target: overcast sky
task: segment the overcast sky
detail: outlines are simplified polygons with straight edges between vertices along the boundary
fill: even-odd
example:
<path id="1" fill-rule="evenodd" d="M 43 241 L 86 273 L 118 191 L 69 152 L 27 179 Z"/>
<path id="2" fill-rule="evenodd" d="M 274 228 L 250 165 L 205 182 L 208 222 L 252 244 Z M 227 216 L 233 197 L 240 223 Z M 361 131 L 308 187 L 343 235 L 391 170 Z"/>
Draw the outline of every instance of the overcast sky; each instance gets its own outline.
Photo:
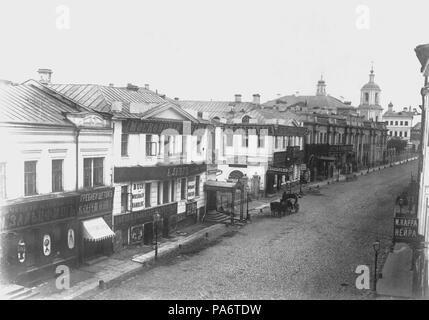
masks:
<path id="1" fill-rule="evenodd" d="M 358 106 L 361 86 L 366 83 L 372 60 L 376 71 L 375 80 L 382 89 L 381 103 L 384 109 L 391 100 L 397 109 L 421 103 L 419 94 L 423 80 L 419 72 L 420 66 L 414 52 L 416 45 L 429 42 L 429 0 L 399 1 L 375 0 L 368 1 L 342 0 L 259 1 L 239 0 L 166 0 L 146 1 L 138 0 L 104 1 L 9 0 L 0 2 L 0 78 L 20 82 L 30 78 L 38 79 L 36 69 L 41 68 L 53 68 L 53 83 L 88 83 L 124 85 L 128 82 L 142 86 L 147 82 L 153 88 L 174 98 L 198 100 L 232 100 L 235 93 L 241 93 L 244 100 L 251 100 L 253 93 L 260 93 L 262 101 L 274 99 L 280 94 L 315 94 L 317 81 L 322 73 L 327 83 L 327 92 L 336 97 L 343 97 Z M 70 11 L 69 29 L 63 10 L 56 12 L 58 5 L 66 5 Z M 369 16 L 357 9 L 360 5 L 368 6 Z"/>

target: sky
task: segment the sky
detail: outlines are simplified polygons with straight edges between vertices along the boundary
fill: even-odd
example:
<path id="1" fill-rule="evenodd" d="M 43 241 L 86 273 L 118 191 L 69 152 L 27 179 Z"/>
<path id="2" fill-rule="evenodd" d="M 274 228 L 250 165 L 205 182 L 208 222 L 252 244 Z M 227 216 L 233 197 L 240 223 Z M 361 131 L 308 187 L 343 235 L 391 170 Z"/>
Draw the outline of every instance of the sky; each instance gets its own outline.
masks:
<path id="1" fill-rule="evenodd" d="M 252 101 L 252 94 L 259 93 L 263 102 L 288 94 L 315 95 L 317 82 L 323 74 L 330 95 L 350 101 L 357 107 L 360 97 L 360 89 L 368 80 L 372 61 L 376 72 L 375 81 L 382 89 L 381 104 L 386 109 L 390 101 L 397 111 L 407 106 L 418 106 L 421 102 L 420 91 L 423 81 L 414 49 L 417 45 L 429 42 L 429 0 L 399 1 L 375 0 L 368 1 L 342 0 L 259 1 L 245 0 L 162 0 L 151 1 L 133 0 L 110 1 L 89 0 L 8 0 L 0 2 L 0 79 L 22 82 L 28 79 L 38 79 L 37 68 L 49 68 L 53 69 L 52 82 L 57 83 L 91 83 L 122 86 L 131 83 L 141 86 L 148 83 L 151 89 L 184 100 L 234 100 L 234 94 L 242 94 L 244 101 Z"/>

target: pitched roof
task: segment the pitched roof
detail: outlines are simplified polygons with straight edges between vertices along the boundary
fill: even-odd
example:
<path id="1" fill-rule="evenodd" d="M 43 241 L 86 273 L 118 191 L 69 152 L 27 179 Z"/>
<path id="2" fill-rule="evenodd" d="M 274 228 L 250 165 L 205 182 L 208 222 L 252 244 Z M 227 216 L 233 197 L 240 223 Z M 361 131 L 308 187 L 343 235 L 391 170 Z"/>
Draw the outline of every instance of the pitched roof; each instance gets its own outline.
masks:
<path id="1" fill-rule="evenodd" d="M 288 95 L 277 99 L 266 102 L 264 105 L 269 107 L 276 106 L 285 106 L 287 107 L 295 105 L 299 103 L 304 103 L 308 108 L 313 109 L 321 109 L 323 108 L 335 110 L 340 109 L 348 109 L 352 110 L 355 109 L 353 106 L 345 104 L 338 99 L 329 95 Z"/>
<path id="2" fill-rule="evenodd" d="M 409 118 L 413 118 L 414 114 L 413 112 L 405 111 L 396 112 L 394 111 L 386 111 L 383 116 L 384 117 L 396 117 Z"/>
<path id="3" fill-rule="evenodd" d="M 195 110 L 199 112 L 205 112 L 209 114 L 209 118 L 217 117 L 228 117 L 228 113 L 231 113 L 231 109 L 235 112 L 240 112 L 244 110 L 245 112 L 249 111 L 257 105 L 249 102 L 239 102 L 217 101 L 200 101 L 180 100 L 174 101 L 183 108 Z"/>
<path id="4" fill-rule="evenodd" d="M 76 108 L 72 107 L 66 103 L 61 101 L 30 84 L 7 84 L 0 87 L 0 122 L 29 123 L 30 124 L 73 126 L 70 122 L 66 120 L 62 112 L 75 112 L 80 111 Z"/>
<path id="5" fill-rule="evenodd" d="M 138 90 L 130 90 L 125 88 L 106 86 L 91 84 L 49 84 L 49 88 L 75 102 L 95 111 L 107 113 L 111 113 L 111 106 L 112 102 L 118 101 L 123 103 L 123 107 L 121 112 L 116 113 L 116 116 L 128 118 L 140 118 L 141 115 L 130 112 L 130 103 L 143 103 L 147 104 L 149 110 L 169 103 L 168 101 L 162 98 L 154 92 L 146 89 L 141 88 Z"/>

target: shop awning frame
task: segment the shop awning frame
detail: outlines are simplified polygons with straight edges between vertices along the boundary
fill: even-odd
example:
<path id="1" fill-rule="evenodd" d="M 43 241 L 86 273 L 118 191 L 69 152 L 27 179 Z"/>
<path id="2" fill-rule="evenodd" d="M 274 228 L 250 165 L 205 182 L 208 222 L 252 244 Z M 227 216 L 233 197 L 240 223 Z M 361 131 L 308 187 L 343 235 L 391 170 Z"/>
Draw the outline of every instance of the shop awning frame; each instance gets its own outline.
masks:
<path id="1" fill-rule="evenodd" d="M 115 236 L 115 234 L 110 228 L 102 217 L 98 217 L 93 219 L 82 221 L 83 233 L 83 238 L 88 241 L 102 241 L 111 238 Z"/>

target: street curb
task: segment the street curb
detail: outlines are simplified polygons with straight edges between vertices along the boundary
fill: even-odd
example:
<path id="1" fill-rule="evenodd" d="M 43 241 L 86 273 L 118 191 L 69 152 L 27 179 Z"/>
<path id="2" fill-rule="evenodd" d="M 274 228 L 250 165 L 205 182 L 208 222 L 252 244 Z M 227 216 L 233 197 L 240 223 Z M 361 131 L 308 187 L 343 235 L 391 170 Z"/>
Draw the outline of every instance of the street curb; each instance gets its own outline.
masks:
<path id="1" fill-rule="evenodd" d="M 55 294 L 44 299 L 45 300 L 66 300 L 83 299 L 92 295 L 102 292 L 99 286 L 99 281 L 102 281 L 103 290 L 145 271 L 145 267 L 155 260 L 153 250 L 152 252 L 136 257 L 131 260 L 127 261 L 120 265 L 120 273 L 118 276 L 118 270 L 114 270 L 109 274 L 94 277 L 77 285 L 70 289 L 71 292 L 65 291 L 61 293 Z M 207 245 L 222 236 L 230 230 L 225 224 L 216 224 L 203 229 L 185 238 L 159 248 L 158 255 L 158 262 L 164 259 L 173 257 L 179 254 L 181 250 L 185 250 L 194 245 L 200 246 L 201 244 Z"/>

